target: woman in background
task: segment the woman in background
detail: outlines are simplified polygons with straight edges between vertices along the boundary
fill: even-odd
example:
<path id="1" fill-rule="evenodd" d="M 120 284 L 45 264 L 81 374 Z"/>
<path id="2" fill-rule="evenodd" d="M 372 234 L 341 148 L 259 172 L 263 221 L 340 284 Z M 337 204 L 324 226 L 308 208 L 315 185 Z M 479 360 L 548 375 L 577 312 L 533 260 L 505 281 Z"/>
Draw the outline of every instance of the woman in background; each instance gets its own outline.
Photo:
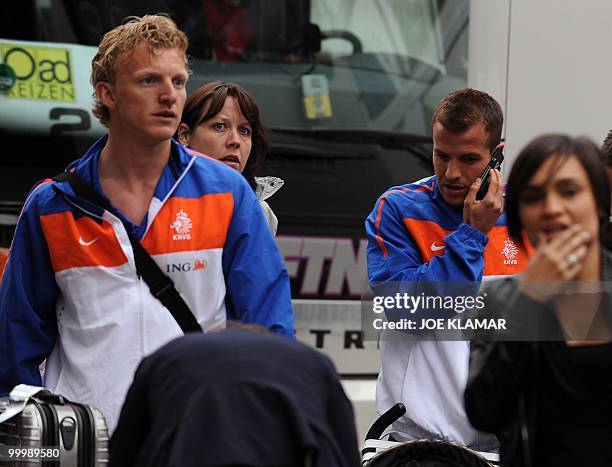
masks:
<path id="1" fill-rule="evenodd" d="M 545 135 L 534 140 L 523 149 L 514 163 L 508 182 L 506 202 L 508 229 L 515 242 L 524 247 L 527 241 L 536 248 L 527 268 L 520 277 L 496 282 L 487 291 L 484 308 L 506 318 L 509 324 L 523 323 L 531 342 L 518 342 L 526 335 L 515 335 L 516 342 L 473 341 L 471 345 L 470 370 L 465 396 L 466 412 L 475 428 L 494 433 L 499 437 L 502 466 L 612 466 L 612 335 L 611 331 L 612 297 L 609 286 L 612 276 L 612 253 L 610 249 L 610 190 L 599 149 L 590 140 L 562 135 Z"/>
<path id="2" fill-rule="evenodd" d="M 276 235 L 278 220 L 266 200 L 282 187 L 284 181 L 276 177 L 254 177 L 255 170 L 263 165 L 269 146 L 265 129 L 261 121 L 258 105 L 245 89 L 236 84 L 216 81 L 202 86 L 188 97 L 177 133 L 177 138 L 180 143 L 217 160 L 242 173 L 254 190 L 259 200 L 262 210 L 273 235 Z"/>

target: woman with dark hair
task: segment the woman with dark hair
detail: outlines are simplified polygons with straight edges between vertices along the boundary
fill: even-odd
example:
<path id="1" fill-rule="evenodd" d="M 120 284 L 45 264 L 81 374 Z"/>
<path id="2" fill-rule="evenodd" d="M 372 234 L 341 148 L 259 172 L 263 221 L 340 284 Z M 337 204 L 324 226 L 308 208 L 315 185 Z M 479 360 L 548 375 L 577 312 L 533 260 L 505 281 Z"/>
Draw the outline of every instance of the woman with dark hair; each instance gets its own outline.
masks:
<path id="1" fill-rule="evenodd" d="M 281 188 L 284 182 L 278 177 L 254 177 L 255 170 L 263 165 L 269 146 L 265 128 L 262 123 L 258 106 L 254 99 L 248 94 L 246 90 L 237 84 L 215 81 L 202 86 L 189 96 L 185 105 L 181 121 L 176 136 L 179 142 L 203 154 L 218 160 L 243 174 L 256 193 L 265 217 L 274 236 L 277 230 L 278 220 L 265 200 Z"/>
<path id="2" fill-rule="evenodd" d="M 504 317 L 510 326 L 522 322 L 524 332 L 512 335 L 489 335 L 490 341 L 472 341 L 469 377 L 465 395 L 466 412 L 474 427 L 497 434 L 500 441 L 502 466 L 612 466 L 612 320 L 612 295 L 609 284 L 612 279 L 612 253 L 610 249 L 610 190 L 599 149 L 590 140 L 554 134 L 542 136 L 529 143 L 516 159 L 508 181 L 506 203 L 507 224 L 511 236 L 522 248 L 533 250 L 528 267 L 520 277 L 496 282 L 487 289 L 484 310 Z"/>

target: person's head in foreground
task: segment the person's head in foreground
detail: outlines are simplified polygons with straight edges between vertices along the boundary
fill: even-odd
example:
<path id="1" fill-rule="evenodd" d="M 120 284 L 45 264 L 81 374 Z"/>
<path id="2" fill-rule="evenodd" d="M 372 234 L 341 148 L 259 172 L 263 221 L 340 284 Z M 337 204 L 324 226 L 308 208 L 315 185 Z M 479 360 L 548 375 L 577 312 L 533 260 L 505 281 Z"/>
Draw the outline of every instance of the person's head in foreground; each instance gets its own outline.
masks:
<path id="1" fill-rule="evenodd" d="M 297 341 L 273 335 L 260 328 L 241 324 L 223 332 L 202 334 L 190 333 L 170 342 L 143 360 L 138 369 L 122 410 L 118 426 L 110 443 L 111 466 L 184 466 L 282 466 L 351 467 L 360 465 L 353 410 L 331 361 L 318 351 Z"/>
<path id="2" fill-rule="evenodd" d="M 547 264 L 536 277 L 542 280 L 596 280 L 600 279 L 601 245 L 609 247 L 609 235 L 610 189 L 600 152 L 594 143 L 585 138 L 576 138 L 560 134 L 550 134 L 537 137 L 522 150 L 515 161 L 508 180 L 506 209 L 509 233 L 519 245 L 525 246 L 528 240 L 540 254 L 537 259 Z"/>
<path id="3" fill-rule="evenodd" d="M 493 281 L 486 293 L 485 303 L 488 310 L 501 315 L 515 334 L 500 334 L 498 340 L 491 335 L 471 342 L 470 366 L 465 395 L 466 412 L 473 426 L 498 435 L 502 466 L 608 466 L 612 457 L 611 430 L 609 426 L 609 408 L 612 403 L 612 388 L 606 373 L 612 361 L 612 295 L 609 284 L 612 279 L 612 257 L 609 234 L 610 190 L 600 151 L 590 139 L 559 134 L 547 134 L 534 139 L 518 155 L 508 179 L 506 212 L 509 232 L 515 242 L 528 250 L 535 247 L 527 268 L 518 278 Z"/>
<path id="4" fill-rule="evenodd" d="M 236 84 L 215 81 L 202 86 L 192 93 L 187 101 L 177 135 L 179 142 L 195 150 L 220 161 L 243 174 L 253 187 L 255 170 L 263 164 L 269 146 L 267 136 L 260 115 L 258 105 L 245 89 Z"/>

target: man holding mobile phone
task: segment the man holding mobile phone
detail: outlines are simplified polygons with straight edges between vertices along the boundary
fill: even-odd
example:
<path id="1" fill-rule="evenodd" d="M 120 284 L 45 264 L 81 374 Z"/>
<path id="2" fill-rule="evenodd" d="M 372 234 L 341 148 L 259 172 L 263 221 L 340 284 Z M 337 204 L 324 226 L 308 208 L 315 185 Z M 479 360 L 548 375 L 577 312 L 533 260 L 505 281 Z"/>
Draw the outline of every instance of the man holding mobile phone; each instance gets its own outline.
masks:
<path id="1" fill-rule="evenodd" d="M 521 271 L 527 263 L 509 238 L 502 213 L 504 188 L 501 173 L 497 168 L 488 170 L 489 186 L 482 199 L 476 199 L 482 183 L 481 178 L 495 151 L 502 148 L 501 139 L 503 116 L 500 105 L 489 94 L 473 89 L 465 89 L 451 93 L 443 98 L 435 109 L 432 121 L 434 176 L 417 182 L 389 189 L 378 200 L 365 225 L 369 241 L 367 253 L 369 282 L 375 293 L 394 282 L 407 291 L 417 284 L 429 283 L 442 296 L 445 282 L 465 282 L 477 285 L 491 276 L 512 275 Z M 496 439 L 491 435 L 478 432 L 471 427 L 464 411 L 463 394 L 468 374 L 469 341 L 449 341 L 419 340 L 397 331 L 384 331 L 380 343 L 381 368 L 377 386 L 377 409 L 381 414 L 399 401 L 406 405 L 407 413 L 394 424 L 392 437 L 397 440 L 438 439 L 458 443 L 480 451 L 493 451 L 496 447 Z"/>

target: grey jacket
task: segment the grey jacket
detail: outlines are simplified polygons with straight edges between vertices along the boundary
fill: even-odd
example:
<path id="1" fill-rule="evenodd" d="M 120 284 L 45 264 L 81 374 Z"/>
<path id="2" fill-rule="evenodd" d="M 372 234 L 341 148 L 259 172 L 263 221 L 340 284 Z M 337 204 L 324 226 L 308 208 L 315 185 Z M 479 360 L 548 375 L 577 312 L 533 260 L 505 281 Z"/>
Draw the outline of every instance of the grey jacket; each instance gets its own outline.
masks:
<path id="1" fill-rule="evenodd" d="M 255 177 L 256 184 L 256 188 L 255 192 L 267 222 L 274 237 L 275 236 L 278 228 L 278 219 L 268 204 L 265 200 L 269 198 L 277 192 L 284 184 L 284 180 L 277 177 L 269 176 L 263 177 Z"/>

